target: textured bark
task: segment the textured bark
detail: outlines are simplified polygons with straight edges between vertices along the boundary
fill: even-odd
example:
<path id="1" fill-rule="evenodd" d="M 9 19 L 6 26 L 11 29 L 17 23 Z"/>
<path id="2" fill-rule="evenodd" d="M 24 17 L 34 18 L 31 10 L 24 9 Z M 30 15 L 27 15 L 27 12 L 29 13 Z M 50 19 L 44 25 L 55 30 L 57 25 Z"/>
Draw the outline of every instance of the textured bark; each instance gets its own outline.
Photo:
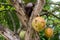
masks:
<path id="1" fill-rule="evenodd" d="M 4 35 L 5 38 L 9 40 L 19 40 L 21 39 L 17 36 L 19 35 L 17 35 L 13 32 L 7 28 L 4 28 L 1 24 L 0 26 L 0 34 Z"/>
<path id="2" fill-rule="evenodd" d="M 36 35 L 34 36 L 36 37 L 32 38 L 32 32 L 34 32 L 32 28 L 32 27 L 31 23 L 34 18 L 39 16 L 39 14 L 42 10 L 43 7 L 45 3 L 45 0 L 37 0 L 36 4 L 32 12 L 30 19 L 28 23 L 28 28 L 25 36 L 25 40 L 40 40 L 39 36 L 37 32 L 33 33 Z"/>
<path id="3" fill-rule="evenodd" d="M 26 28 L 27 26 L 27 24 L 28 18 L 27 18 L 25 13 L 24 12 L 24 8 L 20 6 L 22 5 L 19 5 L 19 2 L 16 0 L 12 0 L 14 1 L 11 0 L 12 3 L 15 8 L 17 12 L 18 13 L 16 13 L 19 19 Z"/>
<path id="4" fill-rule="evenodd" d="M 12 4 L 14 6 L 17 12 L 16 14 L 24 27 L 24 28 L 26 28 L 27 31 L 26 31 L 26 34 L 25 34 L 25 40 L 40 40 L 39 35 L 38 35 L 38 32 L 36 32 L 32 27 L 31 23 L 33 19 L 36 17 L 38 17 L 40 12 L 42 11 L 42 9 L 45 3 L 45 0 L 37 0 L 36 4 L 35 5 L 34 9 L 33 10 L 30 18 L 27 17 L 26 13 L 24 12 L 24 8 L 23 7 L 21 7 L 21 5 L 19 5 L 19 2 L 17 0 L 10 0 Z M 20 40 L 18 35 L 14 34 L 15 33 L 8 29 L 8 28 L 3 28 L 1 25 L 0 30 L 2 35 L 2 34 L 7 37 L 9 40 Z M 27 1 L 29 1 L 27 0 Z M 28 19 L 29 19 L 29 20 Z M 1 29 L 2 28 L 2 29 Z M 34 35 L 33 35 L 34 34 Z"/>

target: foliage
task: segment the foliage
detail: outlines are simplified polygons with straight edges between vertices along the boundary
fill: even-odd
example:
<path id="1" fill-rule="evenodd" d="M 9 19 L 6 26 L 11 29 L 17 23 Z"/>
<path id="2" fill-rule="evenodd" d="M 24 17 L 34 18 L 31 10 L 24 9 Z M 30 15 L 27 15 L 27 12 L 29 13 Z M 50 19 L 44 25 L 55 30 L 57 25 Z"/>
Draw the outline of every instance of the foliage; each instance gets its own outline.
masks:
<path id="1" fill-rule="evenodd" d="M 60 34 L 60 2 L 57 2 L 55 3 L 50 0 L 46 0 L 46 3 L 41 13 L 42 13 L 41 17 L 43 17 L 45 19 L 46 23 L 46 27 L 50 27 L 54 29 L 54 35 L 53 33 L 54 36 L 50 39 L 53 40 L 60 40 L 59 38 Z M 21 27 L 17 16 L 16 13 L 15 8 L 9 4 L 6 0 L 0 0 L 0 24 L 1 24 L 7 27 L 13 31 L 15 30 L 16 32 L 20 26 Z M 39 31 L 40 38 L 41 40 L 45 40 L 49 39 L 45 37 L 44 31 L 43 29 L 40 33 Z M 30 2 L 36 3 L 34 2 L 37 0 L 27 0 L 29 1 L 25 0 L 23 1 L 27 3 Z M 0 40 L 5 40 L 4 37 L 3 38 L 0 34 Z M 44 13 L 46 14 L 43 14 Z"/>

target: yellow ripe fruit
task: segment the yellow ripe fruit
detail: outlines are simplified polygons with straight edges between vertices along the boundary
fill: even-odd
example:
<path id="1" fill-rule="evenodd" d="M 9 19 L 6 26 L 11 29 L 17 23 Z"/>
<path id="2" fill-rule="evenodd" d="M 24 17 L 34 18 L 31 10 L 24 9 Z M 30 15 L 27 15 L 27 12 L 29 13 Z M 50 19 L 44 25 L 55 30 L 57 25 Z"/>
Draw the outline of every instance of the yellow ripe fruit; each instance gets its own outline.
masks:
<path id="1" fill-rule="evenodd" d="M 46 28 L 45 31 L 45 36 L 49 38 L 53 36 L 53 29 L 49 27 L 50 28 Z"/>
<path id="2" fill-rule="evenodd" d="M 34 29 L 34 30 L 38 32 L 44 29 L 46 24 L 45 20 L 41 17 L 37 17 L 35 18 L 34 18 L 32 22 L 32 26 Z"/>

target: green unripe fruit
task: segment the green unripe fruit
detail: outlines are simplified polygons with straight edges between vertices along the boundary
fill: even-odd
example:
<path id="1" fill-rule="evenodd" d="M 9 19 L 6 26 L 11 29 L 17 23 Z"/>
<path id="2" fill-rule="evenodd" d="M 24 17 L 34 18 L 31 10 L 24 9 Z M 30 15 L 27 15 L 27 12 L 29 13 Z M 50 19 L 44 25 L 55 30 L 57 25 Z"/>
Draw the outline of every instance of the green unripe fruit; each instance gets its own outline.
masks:
<path id="1" fill-rule="evenodd" d="M 19 34 L 20 38 L 23 39 L 24 39 L 26 31 L 22 30 Z"/>

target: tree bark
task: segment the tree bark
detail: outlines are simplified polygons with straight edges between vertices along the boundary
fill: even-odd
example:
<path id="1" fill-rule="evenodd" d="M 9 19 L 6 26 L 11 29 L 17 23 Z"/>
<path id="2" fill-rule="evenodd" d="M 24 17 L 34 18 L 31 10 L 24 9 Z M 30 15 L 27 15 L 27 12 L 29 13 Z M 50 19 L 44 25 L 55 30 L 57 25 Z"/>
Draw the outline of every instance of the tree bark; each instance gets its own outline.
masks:
<path id="1" fill-rule="evenodd" d="M 32 25 L 31 25 L 32 21 L 35 17 L 39 17 L 39 13 L 42 11 L 42 9 L 45 3 L 45 0 L 37 0 L 37 2 L 36 2 L 35 6 L 31 14 L 31 17 L 29 18 L 27 16 L 26 13 L 24 12 L 24 8 L 23 7 L 21 7 L 21 5 L 19 5 L 19 2 L 17 0 L 10 0 L 12 4 L 14 6 L 17 12 L 16 14 L 21 22 L 23 26 L 24 25 L 24 28 L 26 28 L 27 31 L 26 31 L 26 34 L 25 34 L 25 40 L 40 40 L 39 35 L 38 35 L 38 32 L 37 32 L 32 28 Z M 15 33 L 8 29 L 8 28 L 2 28 L 2 26 L 0 26 L 0 28 L 2 28 L 2 29 L 0 29 L 0 31 L 2 31 L 1 34 L 3 34 L 4 36 L 8 37 L 8 39 L 10 39 L 10 40 L 20 40 L 19 36 L 14 33 Z M 29 19 L 29 20 L 28 19 Z M 33 35 L 34 34 L 34 35 Z"/>

